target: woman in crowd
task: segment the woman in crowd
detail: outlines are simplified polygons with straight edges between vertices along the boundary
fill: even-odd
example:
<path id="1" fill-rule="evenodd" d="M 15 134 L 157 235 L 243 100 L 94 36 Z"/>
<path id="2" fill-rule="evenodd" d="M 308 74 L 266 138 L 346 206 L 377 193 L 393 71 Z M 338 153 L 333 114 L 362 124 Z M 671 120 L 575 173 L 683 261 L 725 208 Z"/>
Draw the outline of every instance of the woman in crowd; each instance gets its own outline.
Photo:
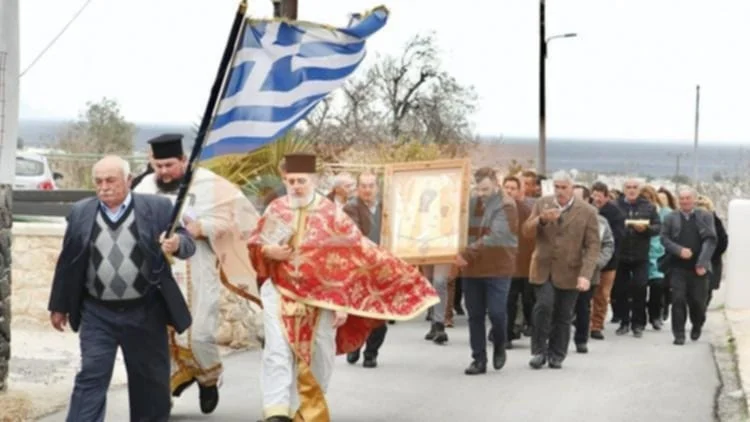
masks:
<path id="1" fill-rule="evenodd" d="M 664 187 L 660 187 L 657 192 L 660 200 L 664 207 L 668 209 L 665 215 L 677 209 L 677 204 L 675 196 L 669 190 Z M 662 320 L 665 321 L 669 318 L 669 312 L 671 301 L 671 289 L 668 275 L 666 275 L 664 281 L 662 309 Z"/>
<path id="2" fill-rule="evenodd" d="M 665 274 L 659 271 L 657 261 L 664 255 L 665 251 L 664 247 L 661 242 L 660 235 L 651 236 L 650 242 L 649 255 L 648 298 L 647 309 L 649 321 L 655 330 L 661 330 L 663 323 L 663 309 L 665 285 Z M 656 190 L 652 186 L 644 185 L 641 190 L 641 195 L 655 206 L 663 223 L 664 219 L 672 210 L 664 206 Z"/>
<path id="3" fill-rule="evenodd" d="M 728 236 L 721 219 L 716 214 L 713 203 L 710 198 L 700 195 L 695 205 L 713 213 L 715 226 L 717 237 L 717 244 L 711 261 L 712 267 L 712 271 L 709 275 L 710 288 L 708 293 L 707 308 L 712 298 L 712 292 L 720 287 L 720 283 L 722 278 L 723 260 L 722 258 L 728 246 Z"/>

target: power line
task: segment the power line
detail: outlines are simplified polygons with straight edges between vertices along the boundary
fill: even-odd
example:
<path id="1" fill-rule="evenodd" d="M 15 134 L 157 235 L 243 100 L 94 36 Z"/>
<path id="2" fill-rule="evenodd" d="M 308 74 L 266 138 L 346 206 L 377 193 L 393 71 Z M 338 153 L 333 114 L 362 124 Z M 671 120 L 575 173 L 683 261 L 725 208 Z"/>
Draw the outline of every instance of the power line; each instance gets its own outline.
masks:
<path id="1" fill-rule="evenodd" d="M 82 6 L 74 15 L 65 25 L 61 30 L 33 60 L 19 75 L 19 78 L 24 76 L 43 56 L 54 44 L 65 32 L 71 25 L 87 7 L 93 0 L 87 0 Z"/>

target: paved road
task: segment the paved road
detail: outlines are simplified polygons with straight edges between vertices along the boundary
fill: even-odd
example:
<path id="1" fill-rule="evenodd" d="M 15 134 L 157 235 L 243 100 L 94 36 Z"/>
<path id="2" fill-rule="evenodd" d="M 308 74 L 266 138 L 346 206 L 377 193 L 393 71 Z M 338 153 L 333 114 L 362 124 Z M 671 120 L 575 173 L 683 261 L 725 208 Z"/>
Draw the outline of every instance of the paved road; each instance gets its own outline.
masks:
<path id="1" fill-rule="evenodd" d="M 422 340 L 428 324 L 420 319 L 390 326 L 377 370 L 348 365 L 343 356 L 339 358 L 328 396 L 333 421 L 350 422 L 473 421 L 517 420 L 521 421 L 592 422 L 670 421 L 691 422 L 712 421 L 715 390 L 719 383 L 708 339 L 690 343 L 682 347 L 672 346 L 669 332 L 647 330 L 643 338 L 614 337 L 614 325 L 607 326 L 606 341 L 591 341 L 589 355 L 579 355 L 572 351 L 561 370 L 544 369 L 535 371 L 528 367 L 529 354 L 528 339 L 517 341 L 517 347 L 509 352 L 508 363 L 503 370 L 473 377 L 465 376 L 462 371 L 469 362 L 468 332 L 465 319 L 458 319 L 456 328 L 449 329 L 450 343 L 441 347 Z M 196 389 L 192 388 L 176 401 L 172 421 L 256 421 L 260 416 L 259 381 L 259 352 L 247 352 L 232 356 L 225 361 L 226 372 L 219 407 L 212 416 L 200 414 Z M 122 389 L 109 394 L 107 421 L 128 421 L 127 391 Z M 64 412 L 44 419 L 49 422 L 64 421 Z"/>

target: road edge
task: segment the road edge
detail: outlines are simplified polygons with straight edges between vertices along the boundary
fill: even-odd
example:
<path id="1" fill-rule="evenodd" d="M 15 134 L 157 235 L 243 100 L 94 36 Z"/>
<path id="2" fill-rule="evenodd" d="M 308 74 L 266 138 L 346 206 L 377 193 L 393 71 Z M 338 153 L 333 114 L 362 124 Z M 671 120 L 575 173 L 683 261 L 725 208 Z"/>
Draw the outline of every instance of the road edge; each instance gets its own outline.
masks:
<path id="1" fill-rule="evenodd" d="M 739 422 L 748 420 L 748 406 L 746 393 L 743 389 L 737 351 L 737 346 L 730 322 L 722 308 L 709 312 L 710 317 L 706 320 L 711 321 L 711 346 L 713 358 L 719 380 L 714 399 L 714 420 L 718 422 Z"/>

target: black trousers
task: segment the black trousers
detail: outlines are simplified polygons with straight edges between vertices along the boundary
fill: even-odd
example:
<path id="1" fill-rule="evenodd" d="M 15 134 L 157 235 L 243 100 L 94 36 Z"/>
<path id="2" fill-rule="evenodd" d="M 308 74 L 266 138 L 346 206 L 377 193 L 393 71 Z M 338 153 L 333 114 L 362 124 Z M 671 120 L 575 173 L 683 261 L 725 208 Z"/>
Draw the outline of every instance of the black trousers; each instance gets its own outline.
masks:
<path id="1" fill-rule="evenodd" d="M 588 342 L 589 336 L 591 317 L 591 301 L 597 286 L 592 285 L 588 291 L 584 292 L 579 292 L 576 302 L 574 312 L 575 313 L 574 324 L 575 329 L 574 340 L 574 344 L 585 344 Z"/>
<path id="2" fill-rule="evenodd" d="M 578 294 L 578 290 L 565 290 L 556 288 L 551 281 L 535 287 L 536 300 L 533 312 L 533 327 L 531 341 L 531 354 L 536 355 L 541 354 L 563 360 L 567 354 L 570 337 L 570 327 Z"/>
<path id="3" fill-rule="evenodd" d="M 508 298 L 507 315 L 508 322 L 507 337 L 508 340 L 513 339 L 515 318 L 518 310 L 518 300 L 520 296 L 522 304 L 522 311 L 525 324 L 532 325 L 532 315 L 534 303 L 533 288 L 530 284 L 527 277 L 515 277 L 511 279 L 511 284 Z"/>
<path id="4" fill-rule="evenodd" d="M 649 322 L 661 319 L 663 315 L 664 299 L 666 287 L 665 279 L 659 278 L 657 279 L 650 279 L 648 282 L 648 303 L 647 301 L 648 318 Z"/>
<path id="5" fill-rule="evenodd" d="M 364 359 L 373 359 L 377 358 L 380 348 L 383 344 L 385 339 L 388 328 L 387 324 L 382 324 L 382 325 L 372 330 L 370 334 L 367 339 L 364 352 Z"/>
<path id="6" fill-rule="evenodd" d="M 677 268 L 673 268 L 670 274 L 670 278 L 672 295 L 672 311 L 671 318 L 672 330 L 675 337 L 684 337 L 686 321 L 688 314 L 692 326 L 701 328 L 705 322 L 706 316 L 706 311 L 707 297 L 709 289 L 709 282 L 708 275 L 698 276 L 694 271 Z"/>
<path id="7" fill-rule="evenodd" d="M 634 262 L 620 261 L 617 269 L 616 276 L 611 295 L 615 298 L 613 305 L 613 309 L 615 316 L 620 318 L 622 325 L 642 328 L 646 326 L 646 304 L 648 277 L 648 261 Z"/>
<path id="8" fill-rule="evenodd" d="M 155 293 L 144 304 L 130 309 L 116 310 L 88 299 L 83 302 L 81 323 L 79 334 L 82 366 L 76 377 L 66 422 L 103 422 L 105 418 L 107 392 L 111 379 L 118 347 L 121 348 L 127 371 L 131 422 L 160 422 L 169 420 L 170 410 L 170 362 L 168 342 L 166 309 L 161 300 Z"/>

